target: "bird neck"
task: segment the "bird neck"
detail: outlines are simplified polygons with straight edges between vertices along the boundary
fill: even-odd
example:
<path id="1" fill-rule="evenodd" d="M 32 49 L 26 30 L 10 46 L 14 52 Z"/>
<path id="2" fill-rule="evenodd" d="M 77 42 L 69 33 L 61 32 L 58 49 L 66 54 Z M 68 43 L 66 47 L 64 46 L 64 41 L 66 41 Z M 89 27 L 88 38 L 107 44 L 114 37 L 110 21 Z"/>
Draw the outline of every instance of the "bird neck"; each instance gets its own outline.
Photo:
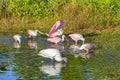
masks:
<path id="1" fill-rule="evenodd" d="M 17 43 L 20 44 L 21 44 L 21 40 L 17 40 Z"/>
<path id="2" fill-rule="evenodd" d="M 61 39 L 62 42 L 65 41 L 65 37 L 66 36 L 62 35 L 62 41 Z"/>

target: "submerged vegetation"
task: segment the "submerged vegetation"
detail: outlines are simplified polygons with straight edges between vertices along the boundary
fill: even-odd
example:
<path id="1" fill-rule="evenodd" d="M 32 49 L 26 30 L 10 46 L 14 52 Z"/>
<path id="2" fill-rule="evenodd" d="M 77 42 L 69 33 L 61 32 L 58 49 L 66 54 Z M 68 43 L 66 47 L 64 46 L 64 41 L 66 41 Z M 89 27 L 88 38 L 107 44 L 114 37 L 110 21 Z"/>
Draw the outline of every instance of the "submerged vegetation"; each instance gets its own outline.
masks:
<path id="1" fill-rule="evenodd" d="M 67 32 L 74 31 L 78 32 L 83 29 L 90 29 L 99 30 L 111 28 L 119 28 L 120 20 L 120 4 L 119 0 L 39 0 L 41 1 L 35 0 L 1 0 L 0 3 L 0 30 L 1 28 L 4 32 L 4 28 L 1 26 L 5 26 L 7 30 L 25 30 L 29 28 L 36 29 L 36 28 L 45 31 L 45 30 L 47 31 L 55 22 L 55 21 L 63 19 L 67 22 L 64 28 Z"/>

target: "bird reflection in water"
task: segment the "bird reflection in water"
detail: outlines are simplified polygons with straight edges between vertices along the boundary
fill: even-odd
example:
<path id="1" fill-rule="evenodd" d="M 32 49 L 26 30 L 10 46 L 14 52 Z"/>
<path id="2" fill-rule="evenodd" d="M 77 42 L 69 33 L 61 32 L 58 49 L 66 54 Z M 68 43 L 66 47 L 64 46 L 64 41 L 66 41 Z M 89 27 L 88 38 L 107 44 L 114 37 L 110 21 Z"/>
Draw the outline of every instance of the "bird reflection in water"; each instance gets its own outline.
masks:
<path id="1" fill-rule="evenodd" d="M 80 57 L 79 56 L 85 59 L 87 59 L 91 58 L 95 56 L 95 54 L 92 50 L 91 52 L 83 53 L 75 53 L 74 56 L 76 58 Z"/>
<path id="2" fill-rule="evenodd" d="M 13 47 L 17 49 L 21 47 L 21 44 L 17 43 L 19 42 L 14 42 Z"/>
<path id="3" fill-rule="evenodd" d="M 73 52 L 77 53 L 81 51 L 77 48 L 79 48 L 81 46 L 73 44 L 71 46 L 70 44 L 69 50 L 70 48 L 70 52 L 75 53 Z"/>
<path id="4" fill-rule="evenodd" d="M 32 49 L 37 49 L 37 41 L 32 40 L 28 40 L 28 46 Z"/>
<path id="5" fill-rule="evenodd" d="M 48 75 L 49 76 L 56 76 L 60 75 L 62 67 L 66 67 L 66 63 L 62 64 L 64 63 L 58 63 L 54 62 L 56 63 L 52 63 L 44 65 L 43 64 L 40 68 L 39 66 L 40 71 L 44 72 L 43 73 Z"/>
<path id="6" fill-rule="evenodd" d="M 64 45 L 60 44 L 49 43 L 48 46 L 48 48 L 52 48 L 57 49 L 61 52 L 64 51 Z"/>

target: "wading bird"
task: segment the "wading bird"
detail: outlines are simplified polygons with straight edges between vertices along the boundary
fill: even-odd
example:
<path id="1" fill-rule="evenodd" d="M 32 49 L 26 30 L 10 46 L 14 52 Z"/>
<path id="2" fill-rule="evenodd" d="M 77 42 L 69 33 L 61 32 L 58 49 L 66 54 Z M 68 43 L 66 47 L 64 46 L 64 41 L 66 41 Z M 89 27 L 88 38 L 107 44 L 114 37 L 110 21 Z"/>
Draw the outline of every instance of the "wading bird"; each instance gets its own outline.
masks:
<path id="1" fill-rule="evenodd" d="M 63 61 L 62 60 L 62 57 L 59 50 L 58 49 L 48 48 L 49 49 L 44 49 L 38 52 L 40 53 L 37 55 L 39 55 L 46 58 L 50 58 L 51 60 L 55 60 L 59 62 Z"/>
<path id="2" fill-rule="evenodd" d="M 73 34 L 69 34 L 69 36 L 71 39 L 75 41 L 75 45 L 77 45 L 78 40 L 82 40 L 84 45 L 85 37 L 84 39 L 83 35 L 75 33 Z"/>
<path id="3" fill-rule="evenodd" d="M 95 44 L 87 43 L 80 46 L 82 47 L 79 47 L 79 50 L 85 50 L 89 53 L 91 49 L 93 49 L 97 46 Z"/>
<path id="4" fill-rule="evenodd" d="M 61 21 L 56 21 L 56 22 L 50 30 L 48 34 L 46 35 L 49 37 L 61 36 L 63 33 L 62 27 L 65 23 L 65 20 L 59 20 Z"/>
<path id="5" fill-rule="evenodd" d="M 49 37 L 54 37 L 61 36 L 63 33 L 62 27 L 65 23 L 65 20 L 59 20 L 61 21 L 56 21 L 56 22 L 52 27 L 49 32 L 50 33 L 44 33 L 40 31 L 38 32 L 41 34 L 43 34 Z"/>
<path id="6" fill-rule="evenodd" d="M 62 38 L 58 37 L 51 37 L 47 39 L 47 41 L 57 44 L 60 42 L 66 41 L 65 40 L 66 36 L 64 35 L 62 35 Z"/>
<path id="7" fill-rule="evenodd" d="M 57 31 L 49 35 L 48 33 L 48 37 L 54 37 L 61 36 L 63 34 L 63 30 L 62 29 L 58 29 Z"/>
<path id="8" fill-rule="evenodd" d="M 33 38 L 33 41 L 37 35 L 37 32 L 40 32 L 37 30 L 29 30 L 27 31 L 28 35 L 29 38 Z"/>
<path id="9" fill-rule="evenodd" d="M 21 44 L 21 38 L 22 36 L 18 34 L 17 34 L 13 36 L 14 41 L 17 43 Z"/>

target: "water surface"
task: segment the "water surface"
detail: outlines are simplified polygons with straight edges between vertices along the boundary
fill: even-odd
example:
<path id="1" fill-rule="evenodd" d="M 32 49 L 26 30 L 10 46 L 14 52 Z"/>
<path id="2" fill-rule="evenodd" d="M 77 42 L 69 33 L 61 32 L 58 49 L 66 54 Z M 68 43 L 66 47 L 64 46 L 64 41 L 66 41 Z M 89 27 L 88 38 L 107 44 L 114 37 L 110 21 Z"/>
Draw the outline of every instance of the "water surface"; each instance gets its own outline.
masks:
<path id="1" fill-rule="evenodd" d="M 90 53 L 86 53 L 85 51 L 80 52 L 77 50 L 70 47 L 72 46 L 76 46 L 73 41 L 69 39 L 71 41 L 60 44 L 53 44 L 46 41 L 46 37 L 39 36 L 34 40 L 23 39 L 22 44 L 20 45 L 14 42 L 13 38 L 12 37 L 13 35 L 8 36 L 2 35 L 4 36 L 0 36 L 0 80 L 50 80 L 48 79 L 53 80 L 119 80 L 120 78 L 120 52 L 120 34 L 116 34 L 108 35 L 110 34 L 106 34 L 102 35 L 92 36 L 87 36 L 85 37 L 86 41 L 84 42 L 88 43 L 92 43 L 96 44 L 97 47 L 92 51 Z M 54 63 L 49 59 L 44 58 L 40 56 L 38 56 L 39 51 L 47 48 L 55 48 L 59 49 L 66 59 L 68 60 L 66 64 L 65 62 L 60 63 L 54 62 Z M 78 46 L 80 46 L 82 42 L 80 40 Z"/>

